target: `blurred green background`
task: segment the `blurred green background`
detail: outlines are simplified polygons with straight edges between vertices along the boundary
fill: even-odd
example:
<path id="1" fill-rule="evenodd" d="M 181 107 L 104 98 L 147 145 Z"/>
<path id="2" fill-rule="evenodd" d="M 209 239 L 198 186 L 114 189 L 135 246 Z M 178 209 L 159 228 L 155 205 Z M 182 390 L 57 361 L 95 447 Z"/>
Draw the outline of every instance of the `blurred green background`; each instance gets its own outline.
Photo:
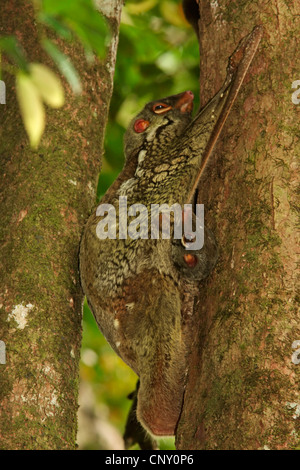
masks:
<path id="1" fill-rule="evenodd" d="M 147 0 L 127 2 L 123 10 L 114 83 L 114 91 L 111 104 L 105 142 L 105 155 L 99 180 L 97 194 L 99 200 L 121 170 L 124 162 L 123 149 L 123 135 L 131 118 L 142 109 L 145 103 L 190 89 L 195 93 L 195 110 L 198 104 L 199 51 L 195 34 L 190 25 L 185 21 L 180 0 Z M 137 378 L 133 372 L 118 358 L 99 331 L 91 312 L 84 304 L 82 356 L 80 372 L 80 402 L 78 443 L 80 449 L 122 449 L 122 436 L 131 403 L 127 396 L 135 387 Z M 170 438 L 160 442 L 160 449 L 174 449 L 174 439 Z"/>

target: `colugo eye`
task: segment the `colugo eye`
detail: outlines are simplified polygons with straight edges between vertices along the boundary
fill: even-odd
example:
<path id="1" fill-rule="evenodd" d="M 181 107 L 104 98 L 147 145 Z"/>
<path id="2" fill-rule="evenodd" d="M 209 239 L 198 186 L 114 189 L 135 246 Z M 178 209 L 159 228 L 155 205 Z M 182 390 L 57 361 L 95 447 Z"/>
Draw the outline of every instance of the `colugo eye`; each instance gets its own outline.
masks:
<path id="1" fill-rule="evenodd" d="M 182 245 L 187 248 L 189 247 L 189 244 L 191 244 L 195 242 L 196 238 L 197 237 L 193 234 L 185 234 L 182 236 L 181 243 Z"/>
<path id="2" fill-rule="evenodd" d="M 156 103 L 155 105 L 154 103 L 152 110 L 153 108 L 154 113 L 159 114 L 160 114 L 164 113 L 172 109 L 172 106 L 168 105 L 164 103 Z"/>

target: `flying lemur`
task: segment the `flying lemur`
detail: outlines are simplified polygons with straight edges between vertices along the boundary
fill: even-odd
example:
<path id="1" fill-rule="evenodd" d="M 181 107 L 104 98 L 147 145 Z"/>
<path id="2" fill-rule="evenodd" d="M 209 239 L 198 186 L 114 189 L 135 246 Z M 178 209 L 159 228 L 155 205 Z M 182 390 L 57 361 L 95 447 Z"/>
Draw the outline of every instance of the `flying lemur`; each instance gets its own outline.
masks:
<path id="1" fill-rule="evenodd" d="M 100 239 L 96 232 L 99 221 L 103 219 L 95 208 L 86 225 L 80 248 L 80 269 L 82 285 L 89 305 L 101 330 L 116 353 L 135 371 L 139 378 L 136 412 L 137 419 L 147 431 L 156 436 L 174 435 L 181 411 L 188 365 L 187 361 L 190 345 L 190 333 L 193 326 L 193 303 L 198 283 L 209 274 L 217 260 L 217 247 L 213 234 L 206 228 L 204 234 L 204 247 L 199 250 L 190 250 L 189 239 L 184 236 L 180 239 L 119 238 L 119 196 L 126 196 L 128 206 L 141 202 L 150 212 L 151 204 L 182 205 L 193 202 L 193 196 L 211 153 L 261 39 L 263 29 L 257 25 L 248 36 L 243 39 L 229 60 L 225 82 L 217 94 L 192 119 L 193 93 L 188 91 L 149 103 L 144 108 L 130 123 L 124 138 L 125 164 L 121 173 L 102 199 L 101 204 L 111 204 L 115 209 L 117 218 L 116 239 Z"/>

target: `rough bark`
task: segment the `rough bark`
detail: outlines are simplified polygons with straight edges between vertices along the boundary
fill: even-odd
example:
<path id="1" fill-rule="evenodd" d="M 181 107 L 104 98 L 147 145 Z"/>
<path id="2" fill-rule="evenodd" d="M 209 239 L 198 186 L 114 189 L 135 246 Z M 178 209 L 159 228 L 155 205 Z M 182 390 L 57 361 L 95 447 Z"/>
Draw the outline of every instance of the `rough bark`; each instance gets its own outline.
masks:
<path id="1" fill-rule="evenodd" d="M 299 382 L 300 365 L 292 360 L 293 342 L 300 339 L 298 308 L 296 290 L 297 258 L 296 220 L 297 156 L 299 152 L 299 106 L 292 103 L 292 83 L 299 78 L 300 62 L 297 47 L 298 34 L 296 28 L 300 12 L 299 2 L 273 0 L 264 2 L 222 0 L 218 2 L 200 1 L 201 98 L 204 104 L 216 91 L 224 79 L 227 58 L 241 38 L 251 31 L 255 24 L 264 24 L 265 34 L 259 50 L 247 75 L 243 88 L 225 127 L 215 153 L 214 163 L 200 185 L 200 202 L 205 204 L 207 223 L 214 228 L 220 248 L 220 257 L 217 268 L 207 282 L 201 285 L 196 312 L 197 324 L 183 411 L 178 429 L 176 442 L 179 449 L 291 449 L 299 447 L 299 425 L 300 415 Z"/>
<path id="2" fill-rule="evenodd" d="M 113 2 L 98 2 L 108 17 L 112 32 L 108 55 L 101 65 L 97 60 L 91 67 L 87 64 L 82 47 L 77 43 L 67 44 L 57 43 L 72 60 L 82 79 L 84 93 L 76 98 L 65 83 L 66 103 L 62 110 L 47 110 L 47 130 L 37 151 L 32 151 L 29 147 L 16 100 L 14 78 L 5 73 L 2 79 L 6 82 L 6 105 L 1 105 L 0 150 L 1 161 L 0 194 L 1 239 L 0 264 L 1 268 L 0 311 L 0 340 L 5 342 L 7 364 L 0 364 L 0 449 L 73 449 L 76 445 L 79 350 L 81 341 L 81 306 L 83 298 L 78 277 L 78 248 L 83 225 L 95 200 L 96 181 L 100 166 L 105 126 L 111 94 L 121 8 L 121 0 Z M 1 6 L 0 35 L 15 34 L 27 52 L 29 61 L 43 62 L 54 68 L 53 64 L 39 46 L 38 34 L 31 3 L 24 0 L 7 0 Z"/>

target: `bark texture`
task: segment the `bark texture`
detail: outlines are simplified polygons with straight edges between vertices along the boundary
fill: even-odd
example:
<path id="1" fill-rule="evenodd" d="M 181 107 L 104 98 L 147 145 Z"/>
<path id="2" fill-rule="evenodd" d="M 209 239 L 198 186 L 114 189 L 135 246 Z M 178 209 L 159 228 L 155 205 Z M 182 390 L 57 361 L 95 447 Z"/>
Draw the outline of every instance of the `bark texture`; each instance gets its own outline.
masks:
<path id="1" fill-rule="evenodd" d="M 297 261 L 296 214 L 298 177 L 297 160 L 299 153 L 299 106 L 292 103 L 292 82 L 300 78 L 300 59 L 297 50 L 298 33 L 296 27 L 300 12 L 299 2 L 273 0 L 264 2 L 222 0 L 218 2 L 200 1 L 200 16 L 201 96 L 203 105 L 216 91 L 224 79 L 227 58 L 243 36 L 250 32 L 255 24 L 262 24 L 265 29 L 263 41 L 246 77 L 242 90 L 225 126 L 215 152 L 214 163 L 200 184 L 199 202 L 205 203 L 206 223 L 215 230 L 220 249 L 220 259 L 212 276 L 201 286 L 197 305 L 195 333 L 184 405 L 176 439 L 177 449 L 299 449 L 299 429 L 300 411 L 299 384 L 300 364 L 292 360 L 294 341 L 300 340 L 298 301 L 296 290 Z"/>
<path id="2" fill-rule="evenodd" d="M 88 66 L 81 45 L 57 43 L 72 60 L 82 79 L 83 94 L 75 98 L 65 83 L 66 103 L 62 110 L 47 109 L 47 127 L 38 150 L 33 152 L 29 147 L 16 100 L 14 77 L 5 74 L 2 78 L 6 84 L 6 105 L 1 105 L 0 125 L 0 198 L 1 235 L 0 266 L 0 340 L 6 343 L 6 364 L 0 364 L 0 449 L 72 449 L 76 447 L 79 352 L 81 340 L 81 306 L 83 298 L 78 277 L 78 248 L 83 225 L 95 200 L 96 180 L 99 172 L 105 126 L 111 94 L 121 8 L 121 0 L 112 2 L 99 2 L 99 7 L 104 6 L 112 32 L 108 54 L 102 65 L 98 62 Z M 15 34 L 25 49 L 30 62 L 43 62 L 55 68 L 39 46 L 39 38 L 31 3 L 24 0 L 6 0 L 1 6 L 0 35 Z"/>

